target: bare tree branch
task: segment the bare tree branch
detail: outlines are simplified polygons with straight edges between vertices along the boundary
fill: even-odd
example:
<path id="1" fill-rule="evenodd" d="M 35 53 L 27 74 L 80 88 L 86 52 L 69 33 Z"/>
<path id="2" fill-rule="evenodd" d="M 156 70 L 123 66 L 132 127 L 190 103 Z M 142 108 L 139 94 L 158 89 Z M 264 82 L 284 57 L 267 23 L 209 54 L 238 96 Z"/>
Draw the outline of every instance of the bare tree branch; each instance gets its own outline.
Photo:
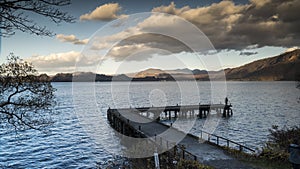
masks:
<path id="1" fill-rule="evenodd" d="M 47 30 L 45 26 L 40 26 L 32 19 L 28 16 L 37 15 L 42 16 L 49 19 L 53 22 L 57 24 L 64 22 L 70 23 L 74 22 L 75 18 L 71 16 L 66 12 L 62 12 L 59 8 L 70 4 L 70 0 L 48 0 L 50 1 L 42 0 L 0 0 L 0 18 L 1 23 L 0 27 L 2 31 L 0 36 L 7 37 L 14 35 L 17 30 L 20 31 L 32 34 L 44 36 L 52 36 L 53 34 L 51 31 Z"/>
<path id="2" fill-rule="evenodd" d="M 8 58 L 8 62 L 0 65 L 0 125 L 10 126 L 15 128 L 16 130 L 29 128 L 34 129 L 40 130 L 49 125 L 53 123 L 50 116 L 54 113 L 53 110 L 53 106 L 55 105 L 54 92 L 55 90 L 52 86 L 50 82 L 46 80 L 42 80 L 37 76 L 37 72 L 32 65 L 28 63 L 21 60 L 17 57 L 12 54 Z"/>

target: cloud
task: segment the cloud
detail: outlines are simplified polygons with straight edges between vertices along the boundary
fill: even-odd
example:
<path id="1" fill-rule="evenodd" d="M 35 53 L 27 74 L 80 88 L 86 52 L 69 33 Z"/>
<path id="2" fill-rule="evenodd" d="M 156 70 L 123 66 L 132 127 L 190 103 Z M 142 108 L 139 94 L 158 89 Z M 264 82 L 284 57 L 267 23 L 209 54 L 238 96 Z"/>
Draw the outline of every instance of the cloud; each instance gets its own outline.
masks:
<path id="1" fill-rule="evenodd" d="M 98 55 L 92 55 L 88 57 L 84 56 L 81 52 L 71 51 L 67 52 L 59 53 L 52 53 L 48 55 L 38 55 L 32 56 L 26 59 L 26 60 L 34 65 L 36 69 L 37 69 L 41 72 L 50 72 L 57 73 L 58 71 L 65 72 L 74 72 L 76 68 L 83 67 L 93 66 L 94 65 L 102 59 L 102 57 Z"/>
<path id="2" fill-rule="evenodd" d="M 246 51 L 267 46 L 290 47 L 300 45 L 300 33 L 298 29 L 300 25 L 300 15 L 296 14 L 300 6 L 300 1 L 294 0 L 279 1 L 277 0 L 251 0 L 246 4 L 235 4 L 234 1 L 223 1 L 206 6 L 193 8 L 189 6 L 184 6 L 178 9 L 173 1 L 168 6 L 161 6 L 154 8 L 151 15 L 141 19 L 137 22 L 130 20 L 131 17 L 122 19 L 122 26 L 127 29 L 121 31 L 117 30 L 115 34 L 93 38 L 91 45 L 91 50 L 109 50 L 107 55 L 116 61 L 120 61 L 125 59 L 133 53 L 140 51 L 149 51 L 156 52 L 164 50 L 170 53 L 193 52 L 191 49 L 207 54 L 211 49 L 211 43 L 217 51 L 228 50 L 234 50 L 241 51 L 240 55 L 253 55 L 257 52 L 250 52 Z M 148 52 L 147 55 L 140 54 L 140 59 L 136 56 L 128 60 L 146 60 L 153 56 Z M 192 23 L 197 27 L 190 27 L 187 21 Z M 112 29 L 116 29 L 113 24 Z M 173 14 L 167 15 L 163 13 Z M 208 38 L 206 40 L 205 34 Z"/>
<path id="3" fill-rule="evenodd" d="M 92 12 L 88 13 L 85 14 L 80 16 L 80 20 L 92 20 L 109 21 L 114 19 L 126 17 L 126 15 L 122 14 L 123 15 L 118 15 L 118 11 L 119 13 L 121 9 L 121 6 L 117 3 L 109 3 L 98 7 L 94 10 Z"/>
<path id="4" fill-rule="evenodd" d="M 167 54 L 174 53 L 179 53 L 184 51 L 187 52 L 192 52 L 192 50 L 187 46 L 183 43 L 171 37 L 165 36 L 165 35 L 150 33 L 142 33 L 144 34 L 140 34 L 132 36 L 121 41 L 116 45 L 109 51 L 108 56 L 113 58 L 117 61 L 120 61 L 125 59 L 130 60 L 134 60 L 138 61 L 152 57 L 153 54 L 158 54 L 158 53 L 163 55 L 167 53 Z M 141 57 L 136 57 L 139 55 L 135 55 L 135 57 L 129 57 L 133 54 L 131 53 L 136 53 L 142 51 L 147 51 L 146 53 L 144 52 L 139 56 Z M 153 52 L 152 54 L 149 52 Z"/>
<path id="5" fill-rule="evenodd" d="M 266 5 L 266 4 L 271 2 L 271 0 L 251 0 L 249 1 L 257 7 L 261 7 L 265 5 Z"/>
<path id="6" fill-rule="evenodd" d="M 192 44 L 191 46 L 196 48 L 207 47 L 207 45 L 202 45 L 199 43 L 199 39 L 194 40 L 195 35 L 191 32 L 196 31 L 188 28 L 186 21 L 179 17 L 172 15 L 167 15 L 159 13 L 147 17 L 143 20 L 134 26 L 112 35 L 106 36 L 97 36 L 92 39 L 90 49 L 95 50 L 102 50 L 109 49 L 107 57 L 110 57 L 116 61 L 129 60 L 141 61 L 150 58 L 155 54 L 159 53 L 164 55 L 166 54 L 186 52 L 192 52 L 192 50 L 186 43 Z M 209 43 L 205 36 L 201 36 L 202 40 L 205 39 L 205 41 Z M 136 57 L 131 57 L 133 52 Z M 131 25 L 130 20 L 127 24 Z M 179 36 L 185 38 L 180 38 L 176 39 Z M 138 54 L 140 51 L 144 51 L 142 53 Z M 193 26 L 194 30 L 196 28 Z M 153 52 L 152 54 L 149 52 Z M 184 40 L 186 41 L 179 41 Z"/>
<path id="7" fill-rule="evenodd" d="M 148 55 L 149 50 L 151 50 L 151 47 L 150 47 L 145 44 L 133 44 L 129 45 L 121 45 L 115 46 L 111 49 L 107 55 L 109 57 L 113 59 L 118 62 L 119 61 L 127 60 L 128 61 L 136 61 L 147 60 L 152 55 Z"/>
<path id="8" fill-rule="evenodd" d="M 240 54 L 238 55 L 247 56 L 258 54 L 258 52 L 240 52 Z"/>
<path id="9" fill-rule="evenodd" d="M 288 0 L 284 1 L 272 0 L 250 0 L 249 4 L 236 4 L 232 1 L 222 1 L 218 3 L 214 3 L 208 6 L 192 8 L 188 6 L 185 6 L 181 8 L 176 8 L 176 5 L 173 1 L 170 5 L 153 8 L 152 12 L 162 12 L 179 16 L 191 22 L 204 32 L 212 42 L 217 50 L 228 49 L 241 50 L 253 45 L 258 47 L 269 46 L 279 46 L 288 47 L 296 45 L 300 43 L 300 34 L 299 30 L 300 22 L 300 15 L 297 13 L 300 8 L 300 1 L 296 0 Z"/>
<path id="10" fill-rule="evenodd" d="M 167 55 L 168 55 L 172 53 L 180 53 L 184 51 L 187 52 L 192 52 L 192 50 L 187 46 L 183 43 L 171 37 L 166 36 L 164 35 L 149 33 L 145 33 L 143 34 L 138 34 L 122 40 L 117 44 L 112 47 L 108 52 L 106 57 L 110 57 L 116 61 L 121 61 L 125 60 L 130 61 L 143 61 L 153 57 L 154 54 Z"/>
<path id="11" fill-rule="evenodd" d="M 47 68 L 51 68 L 66 67 L 74 66 L 77 60 L 80 56 L 80 52 L 70 51 L 71 52 L 61 53 L 54 53 L 47 55 L 40 55 L 32 56 L 27 59 L 26 60 L 30 62 L 39 69 Z"/>
<path id="12" fill-rule="evenodd" d="M 85 39 L 81 40 L 75 37 L 77 36 L 73 35 L 69 35 L 57 34 L 56 37 L 59 41 L 64 42 L 69 42 L 74 44 L 79 45 L 87 44 L 89 40 L 90 39 Z"/>

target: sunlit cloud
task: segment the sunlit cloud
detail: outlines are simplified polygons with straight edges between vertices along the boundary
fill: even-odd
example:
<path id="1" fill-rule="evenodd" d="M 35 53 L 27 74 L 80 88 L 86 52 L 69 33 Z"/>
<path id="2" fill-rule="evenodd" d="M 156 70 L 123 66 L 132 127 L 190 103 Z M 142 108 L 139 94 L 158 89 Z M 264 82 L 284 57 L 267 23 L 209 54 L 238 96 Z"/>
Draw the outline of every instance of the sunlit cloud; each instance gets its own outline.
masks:
<path id="1" fill-rule="evenodd" d="M 52 53 L 48 55 L 39 55 L 31 56 L 25 60 L 31 63 L 32 63 L 39 72 L 59 72 L 57 71 L 66 72 L 73 72 L 75 71 L 77 67 L 87 67 L 93 65 L 94 65 L 99 62 L 102 58 L 101 56 L 97 55 L 84 56 L 81 52 L 71 51 L 67 52 L 59 53 Z"/>
<path id="2" fill-rule="evenodd" d="M 47 55 L 38 55 L 32 56 L 27 59 L 26 60 L 30 62 L 39 69 L 44 69 L 44 68 L 48 69 L 50 68 L 69 67 L 74 66 L 77 60 L 80 56 L 80 52 L 70 51 L 71 52 L 61 53 L 54 53 Z"/>
<path id="3" fill-rule="evenodd" d="M 71 35 L 58 34 L 56 35 L 56 39 L 57 39 L 62 42 L 68 42 L 78 45 L 83 45 L 88 43 L 89 39 L 85 39 L 81 40 L 76 37 L 75 35 Z"/>
<path id="4" fill-rule="evenodd" d="M 105 21 L 109 21 L 114 19 L 126 17 L 128 15 L 120 14 L 122 15 L 117 14 L 121 11 L 121 6 L 117 3 L 107 3 L 109 4 L 105 4 L 98 7 L 96 9 L 89 13 L 84 14 L 80 16 L 80 20 L 94 20 Z"/>

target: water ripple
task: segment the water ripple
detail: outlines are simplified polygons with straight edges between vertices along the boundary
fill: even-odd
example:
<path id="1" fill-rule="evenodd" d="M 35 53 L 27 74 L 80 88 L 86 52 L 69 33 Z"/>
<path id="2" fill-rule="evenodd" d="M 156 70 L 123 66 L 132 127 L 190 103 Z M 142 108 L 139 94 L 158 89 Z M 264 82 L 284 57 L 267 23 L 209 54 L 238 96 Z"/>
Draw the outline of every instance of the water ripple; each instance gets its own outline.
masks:
<path id="1" fill-rule="evenodd" d="M 99 128 L 85 128 L 77 118 L 73 103 L 72 87 L 72 83 L 56 83 L 52 84 L 58 89 L 56 93 L 58 105 L 56 109 L 59 113 L 52 118 L 57 122 L 49 128 L 50 132 L 46 134 L 36 131 L 30 130 L 22 132 L 17 135 L 12 131 L 8 131 L 4 129 L 0 129 L 0 167 L 11 168 L 95 168 L 96 163 L 102 163 L 113 158 L 113 152 L 109 152 L 104 148 L 109 146 L 109 150 L 121 151 L 123 147 L 119 147 L 120 139 L 114 136 L 114 130 L 110 128 L 106 121 L 106 111 L 108 107 L 151 106 L 149 99 L 149 93 L 154 89 L 159 89 L 163 91 L 167 97 L 167 105 L 176 105 L 182 101 L 180 90 L 178 90 L 178 84 L 173 82 L 150 82 L 144 83 L 136 82 L 130 88 L 129 104 L 125 92 L 127 86 L 122 83 L 116 83 L 115 92 L 119 94 L 116 101 L 111 96 L 111 92 L 110 83 L 95 83 L 96 94 L 87 92 L 86 88 L 90 86 L 86 83 L 81 83 L 80 99 L 84 105 L 89 102 L 91 97 L 96 97 L 97 112 L 91 113 L 90 118 L 95 122 L 99 121 Z M 263 145 L 267 138 L 268 130 L 272 125 L 287 126 L 291 126 L 299 124 L 300 118 L 300 108 L 297 102 L 298 92 L 293 82 L 227 82 L 227 95 L 233 105 L 234 115 L 228 119 L 221 119 L 215 133 L 222 136 L 247 145 L 251 147 L 259 147 Z M 209 93 L 210 82 L 199 82 L 199 92 L 201 96 L 201 103 L 210 103 Z M 190 132 L 196 135 L 200 135 L 199 130 L 204 125 L 204 119 L 198 119 Z M 193 91 L 186 91 L 190 97 L 184 98 L 191 104 L 198 104 L 200 100 L 196 100 L 197 94 Z M 78 110 L 86 113 L 94 110 L 92 106 L 86 109 Z M 213 99 L 223 103 L 224 98 L 222 96 Z M 188 121 L 182 120 L 180 125 L 184 126 Z M 162 98 L 157 98 L 158 103 L 163 101 Z M 183 82 L 188 88 L 189 82 Z"/>

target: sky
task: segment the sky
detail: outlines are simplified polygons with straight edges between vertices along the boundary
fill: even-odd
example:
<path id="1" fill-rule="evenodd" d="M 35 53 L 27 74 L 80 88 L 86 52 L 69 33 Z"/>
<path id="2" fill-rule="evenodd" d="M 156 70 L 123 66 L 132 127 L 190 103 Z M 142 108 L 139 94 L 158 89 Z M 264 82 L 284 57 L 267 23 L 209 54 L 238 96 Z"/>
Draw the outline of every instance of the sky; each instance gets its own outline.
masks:
<path id="1" fill-rule="evenodd" d="M 33 63 L 40 73 L 46 73 L 51 75 L 62 72 L 88 71 L 106 74 L 115 74 L 135 72 L 149 68 L 172 69 L 186 68 L 195 69 L 218 70 L 226 68 L 235 67 L 260 59 L 277 55 L 298 47 L 300 43 L 300 16 L 298 10 L 300 6 L 300 0 L 238 0 L 228 1 L 206 0 L 177 0 L 173 1 L 161 0 L 142 1 L 138 0 L 114 1 L 107 0 L 103 1 L 87 0 L 89 1 L 72 0 L 70 5 L 60 8 L 76 18 L 75 23 L 62 23 L 58 25 L 45 18 L 28 13 L 39 25 L 44 25 L 57 35 L 50 37 L 32 35 L 27 33 L 18 32 L 14 35 L 9 37 L 1 37 L 0 63 L 4 62 L 7 56 L 12 52 L 23 59 Z"/>

